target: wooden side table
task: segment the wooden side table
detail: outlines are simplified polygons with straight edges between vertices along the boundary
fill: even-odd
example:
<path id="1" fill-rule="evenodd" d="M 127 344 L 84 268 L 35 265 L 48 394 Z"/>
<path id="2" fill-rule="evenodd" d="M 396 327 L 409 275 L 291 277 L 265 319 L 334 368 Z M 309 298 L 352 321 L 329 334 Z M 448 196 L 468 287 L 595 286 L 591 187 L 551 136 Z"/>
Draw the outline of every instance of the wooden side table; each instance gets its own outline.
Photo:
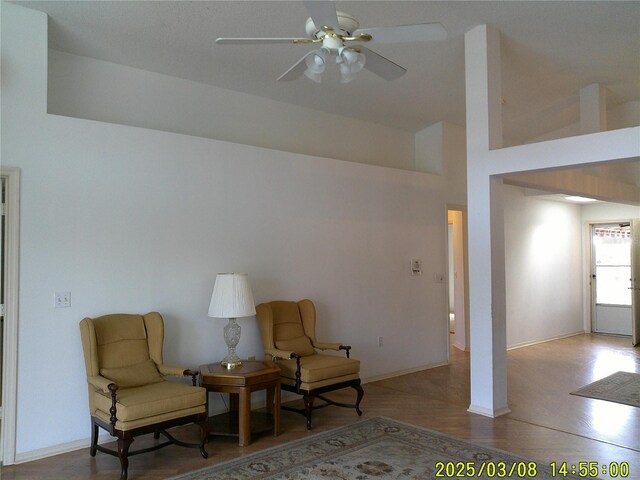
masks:
<path id="1" fill-rule="evenodd" d="M 281 399 L 280 384 L 280 370 L 272 361 L 243 360 L 243 364 L 239 367 L 231 369 L 224 368 L 218 363 L 200 366 L 200 374 L 201 386 L 206 388 L 207 392 L 217 392 L 228 393 L 230 398 L 230 412 L 210 417 L 210 434 L 216 435 L 239 435 L 239 446 L 248 446 L 251 442 L 251 434 L 272 429 L 275 437 L 280 434 L 280 403 Z M 251 392 L 265 389 L 267 393 L 267 413 L 251 412 Z"/>

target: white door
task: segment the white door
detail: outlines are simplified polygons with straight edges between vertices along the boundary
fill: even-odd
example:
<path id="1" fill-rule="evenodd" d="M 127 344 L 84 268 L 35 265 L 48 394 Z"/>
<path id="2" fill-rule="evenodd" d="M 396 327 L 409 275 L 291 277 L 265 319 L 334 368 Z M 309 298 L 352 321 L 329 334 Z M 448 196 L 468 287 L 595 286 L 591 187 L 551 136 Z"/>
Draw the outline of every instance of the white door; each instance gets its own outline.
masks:
<path id="1" fill-rule="evenodd" d="M 631 260 L 632 268 L 631 283 L 630 287 L 632 295 L 632 341 L 634 346 L 640 345 L 640 219 L 634 219 L 631 223 L 632 237 Z"/>
<path id="2" fill-rule="evenodd" d="M 632 335 L 631 255 L 631 226 L 627 224 L 597 224 L 592 226 L 592 295 L 593 303 L 592 330 L 597 333 L 625 335 Z"/>

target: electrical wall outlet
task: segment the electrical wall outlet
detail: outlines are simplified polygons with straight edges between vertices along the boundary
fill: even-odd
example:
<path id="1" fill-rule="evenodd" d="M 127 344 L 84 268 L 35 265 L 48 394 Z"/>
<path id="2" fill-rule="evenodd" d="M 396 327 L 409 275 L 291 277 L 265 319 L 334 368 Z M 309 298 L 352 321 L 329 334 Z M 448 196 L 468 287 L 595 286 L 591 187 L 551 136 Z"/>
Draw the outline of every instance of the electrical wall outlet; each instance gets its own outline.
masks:
<path id="1" fill-rule="evenodd" d="M 65 308 L 71 306 L 71 292 L 55 292 L 54 297 L 54 308 Z"/>
<path id="2" fill-rule="evenodd" d="M 380 336 L 378 338 L 378 345 L 379 347 L 383 347 L 383 338 L 384 337 Z"/>

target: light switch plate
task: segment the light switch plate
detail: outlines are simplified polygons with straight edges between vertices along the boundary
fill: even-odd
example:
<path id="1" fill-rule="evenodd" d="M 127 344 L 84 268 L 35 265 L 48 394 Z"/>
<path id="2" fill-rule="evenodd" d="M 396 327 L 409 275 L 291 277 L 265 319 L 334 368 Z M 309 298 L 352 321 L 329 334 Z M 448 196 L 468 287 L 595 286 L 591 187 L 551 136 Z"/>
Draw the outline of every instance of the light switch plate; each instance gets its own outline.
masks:
<path id="1" fill-rule="evenodd" d="M 54 304 L 55 308 L 65 308 L 71 306 L 71 292 L 55 292 L 54 299 Z"/>
<path id="2" fill-rule="evenodd" d="M 417 259 L 412 259 L 411 262 L 411 275 L 415 275 L 414 276 L 423 274 L 422 273 L 421 268 L 421 260 Z"/>

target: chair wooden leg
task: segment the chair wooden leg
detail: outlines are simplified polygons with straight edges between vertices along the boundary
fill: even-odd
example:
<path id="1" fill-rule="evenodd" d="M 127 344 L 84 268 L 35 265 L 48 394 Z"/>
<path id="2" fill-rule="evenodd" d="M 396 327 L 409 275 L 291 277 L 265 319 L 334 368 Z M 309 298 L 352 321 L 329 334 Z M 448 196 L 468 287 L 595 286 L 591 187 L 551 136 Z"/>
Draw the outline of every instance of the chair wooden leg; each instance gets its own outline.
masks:
<path id="1" fill-rule="evenodd" d="M 126 435 L 123 437 L 118 439 L 117 443 L 118 447 L 118 456 L 120 460 L 121 466 L 121 473 L 120 480 L 127 480 L 128 472 L 128 454 L 129 448 L 134 439 L 133 437 L 127 436 Z"/>
<path id="2" fill-rule="evenodd" d="M 360 417 L 362 414 L 362 412 L 359 407 L 361 401 L 364 395 L 364 391 L 360 384 L 356 385 L 352 387 L 357 391 L 357 397 L 355 407 L 357 413 Z"/>
<path id="3" fill-rule="evenodd" d="M 98 426 L 92 418 L 91 423 L 91 440 L 90 455 L 93 457 L 97 456 L 96 455 L 97 450 L 98 432 Z"/>
<path id="4" fill-rule="evenodd" d="M 313 408 L 314 396 L 308 396 L 306 395 L 302 398 L 304 398 L 305 408 L 305 414 L 307 421 L 307 430 L 311 430 L 312 426 L 312 414 Z"/>
<path id="5" fill-rule="evenodd" d="M 160 431 L 158 430 L 157 429 L 154 433 L 154 439 L 158 440 L 160 437 Z"/>
<path id="6" fill-rule="evenodd" d="M 208 458 L 208 453 L 205 449 L 205 445 L 209 437 L 209 426 L 208 417 L 205 415 L 203 420 L 199 423 L 201 434 L 200 453 L 203 458 Z"/>

